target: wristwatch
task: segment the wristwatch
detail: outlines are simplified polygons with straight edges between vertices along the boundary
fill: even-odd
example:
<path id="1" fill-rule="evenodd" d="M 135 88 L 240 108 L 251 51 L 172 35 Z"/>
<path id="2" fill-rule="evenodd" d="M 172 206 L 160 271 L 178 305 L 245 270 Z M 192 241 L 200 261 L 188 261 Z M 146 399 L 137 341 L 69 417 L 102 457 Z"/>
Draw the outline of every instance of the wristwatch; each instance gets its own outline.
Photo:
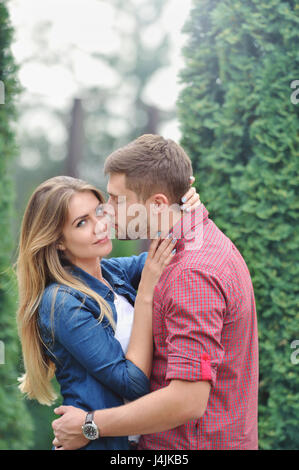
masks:
<path id="1" fill-rule="evenodd" d="M 93 420 L 94 415 L 94 411 L 90 411 L 92 412 L 88 412 L 86 416 L 85 423 L 82 427 L 83 434 L 86 438 L 90 440 L 94 440 L 100 437 L 99 430 L 97 426 Z"/>

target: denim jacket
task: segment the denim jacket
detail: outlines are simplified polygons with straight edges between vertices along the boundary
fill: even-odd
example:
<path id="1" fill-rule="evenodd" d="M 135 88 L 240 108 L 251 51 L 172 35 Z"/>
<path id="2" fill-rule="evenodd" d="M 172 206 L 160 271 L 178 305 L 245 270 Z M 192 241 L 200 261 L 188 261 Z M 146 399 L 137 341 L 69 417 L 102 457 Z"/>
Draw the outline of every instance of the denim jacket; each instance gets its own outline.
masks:
<path id="1" fill-rule="evenodd" d="M 149 380 L 141 370 L 125 357 L 120 344 L 114 336 L 114 331 L 105 317 L 99 324 L 100 308 L 94 300 L 77 290 L 58 283 L 51 283 L 45 288 L 39 308 L 39 326 L 42 339 L 45 344 L 45 352 L 56 365 L 56 377 L 60 387 L 64 405 L 73 405 L 86 411 L 113 407 L 123 405 L 123 399 L 132 400 L 140 397 L 149 392 Z M 102 275 L 110 284 L 115 292 L 126 297 L 129 302 L 134 305 L 137 290 L 147 253 L 143 253 L 139 256 L 105 259 L 101 260 Z M 106 285 L 76 266 L 70 265 L 71 272 L 104 298 L 109 304 L 112 310 L 115 321 L 117 322 L 117 313 L 114 305 L 113 294 Z M 117 450 L 128 449 L 128 437 L 104 437 L 93 441 L 83 448 L 88 450 L 95 449 Z M 55 298 L 54 313 L 51 316 L 51 308 Z"/>

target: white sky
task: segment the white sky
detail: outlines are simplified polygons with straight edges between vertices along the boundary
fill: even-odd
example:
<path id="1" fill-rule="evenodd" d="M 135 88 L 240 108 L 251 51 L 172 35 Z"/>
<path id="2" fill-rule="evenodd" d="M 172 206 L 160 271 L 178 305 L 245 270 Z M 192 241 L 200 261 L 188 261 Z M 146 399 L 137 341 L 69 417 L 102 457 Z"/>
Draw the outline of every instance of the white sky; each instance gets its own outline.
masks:
<path id="1" fill-rule="evenodd" d="M 117 13 L 110 3 L 97 0 L 11 0 L 8 4 L 12 23 L 15 29 L 15 40 L 11 49 L 18 64 L 22 64 L 19 74 L 20 83 L 25 89 L 21 100 L 26 103 L 34 96 L 35 102 L 38 98 L 42 106 L 60 109 L 69 108 L 73 98 L 77 96 L 82 87 L 92 86 L 109 87 L 118 83 L 118 77 L 114 70 L 90 56 L 90 53 L 103 53 L 108 55 L 113 52 L 121 50 L 130 57 L 129 45 L 120 42 L 118 31 L 130 31 L 132 21 L 129 15 Z M 148 103 L 156 103 L 165 110 L 172 108 L 177 99 L 179 88 L 177 76 L 182 64 L 181 49 L 186 39 L 181 30 L 190 11 L 192 0 L 168 0 L 164 13 L 157 24 L 144 32 L 143 41 L 154 47 L 164 32 L 169 31 L 172 41 L 171 66 L 163 69 L 156 74 L 146 88 L 144 97 Z M 42 112 L 40 117 L 28 123 L 34 133 L 35 126 L 49 128 L 49 119 Z M 169 124 L 162 133 L 167 137 L 179 138 L 178 124 L 176 121 Z M 64 139 L 63 132 L 51 124 L 53 138 Z M 134 0 L 136 4 L 144 4 L 144 0 Z M 150 14 L 151 1 L 148 0 L 148 9 Z M 42 29 L 37 28 L 40 23 L 45 23 Z M 47 63 L 40 63 L 45 59 Z"/>

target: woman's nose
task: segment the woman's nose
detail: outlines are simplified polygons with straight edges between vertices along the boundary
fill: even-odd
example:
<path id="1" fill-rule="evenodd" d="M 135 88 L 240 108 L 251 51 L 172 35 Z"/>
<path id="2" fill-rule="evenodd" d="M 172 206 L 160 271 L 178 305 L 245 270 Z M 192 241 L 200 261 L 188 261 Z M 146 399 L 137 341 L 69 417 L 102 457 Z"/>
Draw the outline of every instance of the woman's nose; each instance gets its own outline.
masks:
<path id="1" fill-rule="evenodd" d="M 97 235 L 101 237 L 103 233 L 107 233 L 109 228 L 109 224 L 108 219 L 104 216 L 101 220 L 97 220 L 95 224 L 94 229 L 95 235 Z"/>

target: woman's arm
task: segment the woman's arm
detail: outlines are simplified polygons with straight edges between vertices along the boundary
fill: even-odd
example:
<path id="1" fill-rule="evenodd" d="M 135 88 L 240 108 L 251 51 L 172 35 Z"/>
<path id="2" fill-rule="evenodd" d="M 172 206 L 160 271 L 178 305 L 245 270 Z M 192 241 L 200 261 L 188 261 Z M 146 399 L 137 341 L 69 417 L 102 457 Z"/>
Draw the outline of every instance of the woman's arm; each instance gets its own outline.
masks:
<path id="1" fill-rule="evenodd" d="M 143 301 L 142 295 L 137 295 L 134 308 L 134 319 L 131 337 L 126 355 L 126 358 L 132 362 L 141 369 L 148 378 L 150 377 L 151 371 L 153 351 L 152 316 L 152 307 L 153 301 L 145 298 Z"/>
<path id="2" fill-rule="evenodd" d="M 84 305 L 81 298 L 75 293 L 60 286 L 55 299 L 53 320 L 50 313 L 55 289 L 46 289 L 39 311 L 40 325 L 43 334 L 50 339 L 54 333 L 54 350 L 51 346 L 52 353 L 58 365 L 61 358 L 55 355 L 55 343 L 58 343 L 91 375 L 108 388 L 128 400 L 133 400 L 149 392 L 149 383 L 148 379 L 142 370 L 125 357 L 120 343 L 113 335 L 110 327 L 107 327 L 107 322 L 99 322 L 92 312 L 93 302 L 88 302 Z"/>
<path id="3" fill-rule="evenodd" d="M 151 244 L 142 274 L 136 299 L 134 309 L 134 319 L 132 331 L 126 357 L 142 370 L 149 378 L 151 370 L 153 351 L 152 322 L 152 310 L 154 289 L 164 269 L 170 262 L 174 255 L 173 251 L 177 240 L 169 238 L 162 241 L 158 238 L 157 240 L 153 240 Z"/>

